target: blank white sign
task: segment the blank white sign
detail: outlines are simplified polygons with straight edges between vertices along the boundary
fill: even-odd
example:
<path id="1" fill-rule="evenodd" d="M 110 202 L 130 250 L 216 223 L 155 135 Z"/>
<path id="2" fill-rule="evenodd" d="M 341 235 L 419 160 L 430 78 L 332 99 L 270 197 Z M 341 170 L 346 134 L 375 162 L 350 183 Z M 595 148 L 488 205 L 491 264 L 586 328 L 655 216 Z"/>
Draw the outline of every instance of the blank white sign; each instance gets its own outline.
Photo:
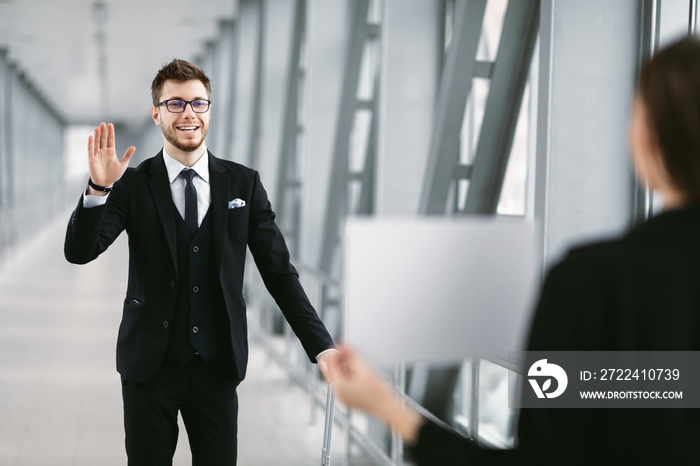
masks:
<path id="1" fill-rule="evenodd" d="M 375 363 L 391 364 L 415 361 L 452 362 L 474 356 L 507 359 L 509 351 L 522 350 L 530 321 L 535 278 L 534 229 L 531 223 L 518 219 L 496 219 L 484 217 L 454 220 L 417 218 L 407 219 L 349 219 L 346 227 L 344 273 L 346 297 L 345 326 L 345 341 Z"/>

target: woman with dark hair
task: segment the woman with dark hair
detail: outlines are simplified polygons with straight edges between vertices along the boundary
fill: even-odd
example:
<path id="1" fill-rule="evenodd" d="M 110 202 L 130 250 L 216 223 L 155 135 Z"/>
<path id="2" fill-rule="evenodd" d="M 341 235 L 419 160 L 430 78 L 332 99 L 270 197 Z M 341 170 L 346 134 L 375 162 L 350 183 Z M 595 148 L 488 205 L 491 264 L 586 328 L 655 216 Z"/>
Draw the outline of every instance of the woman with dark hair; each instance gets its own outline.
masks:
<path id="1" fill-rule="evenodd" d="M 700 41 L 688 37 L 657 53 L 642 71 L 632 110 L 629 135 L 633 162 L 637 178 L 664 197 L 664 212 L 640 225 L 621 238 L 574 249 L 548 273 L 533 320 L 527 346 L 528 351 L 700 351 Z M 519 418 L 517 448 L 501 451 L 484 449 L 423 419 L 419 414 L 403 404 L 391 389 L 352 350 L 341 348 L 339 369 L 334 369 L 333 378 L 338 396 L 350 406 L 364 410 L 395 428 L 409 445 L 414 445 L 416 457 L 420 465 L 481 464 L 700 464 L 700 449 L 695 443 L 700 436 L 700 410 L 672 408 L 620 409 L 521 409 Z"/>

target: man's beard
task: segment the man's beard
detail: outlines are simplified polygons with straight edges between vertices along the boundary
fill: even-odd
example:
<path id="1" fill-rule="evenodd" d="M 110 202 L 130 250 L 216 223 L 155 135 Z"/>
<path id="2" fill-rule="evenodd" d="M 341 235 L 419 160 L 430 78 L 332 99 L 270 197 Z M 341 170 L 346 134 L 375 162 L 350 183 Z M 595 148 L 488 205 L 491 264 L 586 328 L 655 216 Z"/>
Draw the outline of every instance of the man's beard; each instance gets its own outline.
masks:
<path id="1" fill-rule="evenodd" d="M 193 139 L 186 139 L 184 143 L 178 140 L 173 134 L 172 130 L 169 127 L 168 130 L 162 128 L 163 136 L 164 134 L 165 139 L 178 149 L 184 152 L 192 152 L 198 149 L 203 143 L 205 139 L 208 132 L 208 127 L 200 126 L 200 128 L 202 135 L 199 140 Z"/>

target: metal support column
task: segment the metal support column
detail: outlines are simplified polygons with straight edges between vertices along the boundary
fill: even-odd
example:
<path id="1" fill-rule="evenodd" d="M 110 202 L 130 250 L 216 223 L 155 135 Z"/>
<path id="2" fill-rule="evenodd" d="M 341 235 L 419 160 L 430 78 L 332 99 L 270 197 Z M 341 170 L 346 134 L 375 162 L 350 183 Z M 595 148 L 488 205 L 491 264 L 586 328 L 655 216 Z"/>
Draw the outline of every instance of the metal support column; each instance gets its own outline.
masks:
<path id="1" fill-rule="evenodd" d="M 688 34 L 691 35 L 695 34 L 697 29 L 697 18 L 698 0 L 689 0 L 689 19 Z"/>
<path id="2" fill-rule="evenodd" d="M 9 120 L 10 116 L 9 107 L 9 95 L 8 84 L 9 86 L 7 63 L 7 52 L 4 50 L 0 50 L 0 211 L 2 210 L 7 201 L 7 191 L 6 193 L 8 173 L 6 167 L 9 149 Z"/>
<path id="3" fill-rule="evenodd" d="M 428 165 L 426 169 L 419 210 L 423 214 L 445 214 L 446 206 L 450 187 L 459 153 L 459 142 L 465 107 L 472 85 L 472 78 L 475 74 L 477 63 L 476 56 L 487 0 L 465 0 L 457 3 L 451 42 L 447 50 L 444 68 L 442 73 L 430 145 Z"/>
<path id="4" fill-rule="evenodd" d="M 221 44 L 216 40 L 210 40 L 205 45 L 205 49 L 199 64 L 204 70 L 210 78 L 211 95 L 217 99 L 221 99 L 220 87 L 221 89 L 221 83 L 219 79 L 221 66 L 221 58 L 220 54 Z M 218 134 L 220 130 L 219 126 L 221 122 L 216 121 L 216 125 L 210 125 L 207 140 L 209 141 L 208 145 L 208 149 L 212 151 L 215 155 L 219 155 L 218 138 Z M 218 107 L 223 106 L 223 101 L 220 105 L 216 105 L 212 106 L 212 115 L 219 116 Z"/>
<path id="5" fill-rule="evenodd" d="M 209 139 L 212 145 L 211 150 L 218 156 L 224 159 L 231 159 L 231 150 L 233 115 L 235 96 L 236 66 L 237 52 L 237 38 L 236 23 L 231 20 L 221 20 L 219 24 L 219 32 L 216 42 L 213 47 L 214 53 L 211 64 L 212 96 L 215 103 L 212 107 L 212 125 L 210 129 L 211 133 Z"/>
<path id="6" fill-rule="evenodd" d="M 525 88 L 529 76 L 530 65 L 539 27 L 539 0 L 521 0 L 508 3 L 497 57 L 493 67 L 490 89 L 473 163 L 465 209 L 465 213 L 496 213 L 508 161 Z"/>
<path id="7" fill-rule="evenodd" d="M 305 48 L 307 5 L 306 0 L 296 0 L 292 37 L 290 45 L 289 57 L 282 124 L 282 132 L 278 159 L 277 184 L 275 206 L 281 228 L 289 245 L 292 256 L 299 256 L 300 230 L 300 208 L 302 183 L 300 172 L 300 142 L 303 137 L 304 123 L 300 114 L 301 107 L 300 96 L 305 86 L 305 61 L 303 55 Z"/>
<path id="8" fill-rule="evenodd" d="M 629 156 L 628 141 L 629 112 L 639 67 L 637 61 L 627 59 L 640 53 L 640 5 L 636 2 L 607 2 L 603 0 L 589 0 L 585 2 L 561 2 L 541 0 L 540 43 L 536 174 L 534 215 L 540 229 L 543 271 L 573 244 L 619 233 L 629 226 L 634 204 L 630 187 L 633 173 Z"/>
<path id="9" fill-rule="evenodd" d="M 638 67 L 640 71 L 642 66 L 648 61 L 659 48 L 660 24 L 660 0 L 643 0 L 641 10 L 640 44 L 639 49 Z M 643 222 L 651 216 L 653 211 L 653 194 L 647 186 L 639 182 L 633 175 L 631 180 L 632 190 L 632 205 L 631 225 Z"/>
<path id="10" fill-rule="evenodd" d="M 444 54 L 445 16 L 443 2 L 426 2 L 422 0 L 385 0 L 384 5 L 381 42 L 382 60 L 377 124 L 381 131 L 378 138 L 373 202 L 375 215 L 417 215 L 421 193 L 421 185 L 427 161 L 439 82 L 442 58 Z"/>
<path id="11" fill-rule="evenodd" d="M 239 43 L 239 28 L 236 21 L 223 21 L 222 26 L 221 40 L 224 44 L 223 52 L 226 56 L 226 66 L 222 76 L 225 74 L 225 78 L 222 79 L 220 90 L 227 89 L 223 94 L 221 102 L 222 108 L 219 114 L 221 117 L 219 124 L 219 138 L 220 156 L 231 161 L 233 158 L 233 145 L 235 117 L 237 76 Z"/>
<path id="12" fill-rule="evenodd" d="M 11 224 L 9 220 L 10 203 L 11 164 L 10 141 L 11 141 L 10 120 L 11 116 L 10 99 L 10 72 L 7 61 L 7 52 L 4 50 L 0 50 L 0 226 L 0 258 L 9 242 Z"/>
<path id="13" fill-rule="evenodd" d="M 14 214 L 16 197 L 15 190 L 16 181 L 15 176 L 15 137 L 13 121 L 13 93 L 16 79 L 16 69 L 8 62 L 6 52 L 3 57 L 3 81 L 0 90 L 4 104 L 1 129 L 3 136 L 0 140 L 0 144 L 3 148 L 2 170 L 4 179 L 1 203 L 2 207 L 2 245 L 3 249 L 15 244 L 17 236 L 17 227 Z"/>
<path id="14" fill-rule="evenodd" d="M 262 92 L 264 53 L 265 45 L 265 10 L 266 0 L 258 0 L 257 48 L 251 107 L 248 147 L 247 148 L 247 160 L 248 166 L 254 169 L 259 169 L 260 145 L 262 110 Z"/>
<path id="15" fill-rule="evenodd" d="M 335 133 L 333 152 L 333 158 L 330 181 L 325 211 L 325 225 L 318 270 L 328 274 L 333 274 L 333 265 L 338 246 L 341 221 L 347 213 L 347 207 L 349 143 L 357 109 L 360 104 L 357 98 L 357 93 L 363 53 L 367 40 L 378 35 L 378 25 L 369 24 L 367 19 L 370 5 L 370 0 L 358 0 L 353 2 L 352 23 L 346 58 L 340 107 Z"/>

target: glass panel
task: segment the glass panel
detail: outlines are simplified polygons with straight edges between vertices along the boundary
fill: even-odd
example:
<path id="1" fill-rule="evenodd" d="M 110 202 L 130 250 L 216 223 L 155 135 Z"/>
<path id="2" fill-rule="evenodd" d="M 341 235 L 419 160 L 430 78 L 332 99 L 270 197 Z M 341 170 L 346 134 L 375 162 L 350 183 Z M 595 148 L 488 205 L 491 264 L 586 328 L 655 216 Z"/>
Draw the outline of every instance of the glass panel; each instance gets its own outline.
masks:
<path id="1" fill-rule="evenodd" d="M 479 369 L 479 419 L 478 428 L 480 441 L 490 446 L 502 448 L 513 448 L 514 438 L 511 426 L 514 413 L 513 409 L 508 408 L 508 369 L 487 360 L 481 358 Z"/>
<path id="2" fill-rule="evenodd" d="M 454 18 L 455 10 L 455 0 L 446 0 L 445 5 L 444 30 L 444 49 L 443 51 L 445 54 L 448 49 L 452 39 Z"/>
<path id="3" fill-rule="evenodd" d="M 460 147 L 459 161 L 464 164 L 472 163 L 473 155 L 476 149 L 483 119 L 491 82 L 487 79 L 481 78 L 473 78 L 471 92 L 468 98 L 462 125 Z"/>
<path id="4" fill-rule="evenodd" d="M 348 167 L 351 172 L 361 172 L 364 168 L 366 156 L 368 140 L 372 121 L 372 111 L 368 110 L 358 110 L 355 114 L 354 124 L 350 140 L 348 164 Z"/>
<path id="5" fill-rule="evenodd" d="M 88 162 L 86 144 L 88 137 L 94 134 L 94 128 L 90 126 L 70 126 L 65 130 L 64 149 L 64 165 L 65 181 L 69 183 L 87 177 L 88 169 Z"/>
<path id="6" fill-rule="evenodd" d="M 482 28 L 482 32 L 477 53 L 477 60 L 484 61 L 495 61 L 503 27 L 503 22 L 508 4 L 508 0 L 488 0 L 484 15 L 484 22 Z"/>
<path id="7" fill-rule="evenodd" d="M 467 197 L 469 188 L 469 179 L 458 179 L 457 182 L 457 196 L 456 203 L 457 201 L 456 212 L 464 212 Z"/>
<path id="8" fill-rule="evenodd" d="M 359 77 L 357 96 L 358 100 L 370 100 L 374 97 L 375 91 L 376 73 L 378 72 L 380 55 L 379 44 L 378 40 L 374 39 L 367 41 L 364 47 Z"/>
<path id="9" fill-rule="evenodd" d="M 531 112 L 530 85 L 528 84 L 525 90 L 511 149 L 498 206 L 497 213 L 501 215 L 516 215 L 521 216 L 525 214 L 528 149 L 530 148 L 530 137 L 535 135 L 530 129 L 530 116 Z"/>

